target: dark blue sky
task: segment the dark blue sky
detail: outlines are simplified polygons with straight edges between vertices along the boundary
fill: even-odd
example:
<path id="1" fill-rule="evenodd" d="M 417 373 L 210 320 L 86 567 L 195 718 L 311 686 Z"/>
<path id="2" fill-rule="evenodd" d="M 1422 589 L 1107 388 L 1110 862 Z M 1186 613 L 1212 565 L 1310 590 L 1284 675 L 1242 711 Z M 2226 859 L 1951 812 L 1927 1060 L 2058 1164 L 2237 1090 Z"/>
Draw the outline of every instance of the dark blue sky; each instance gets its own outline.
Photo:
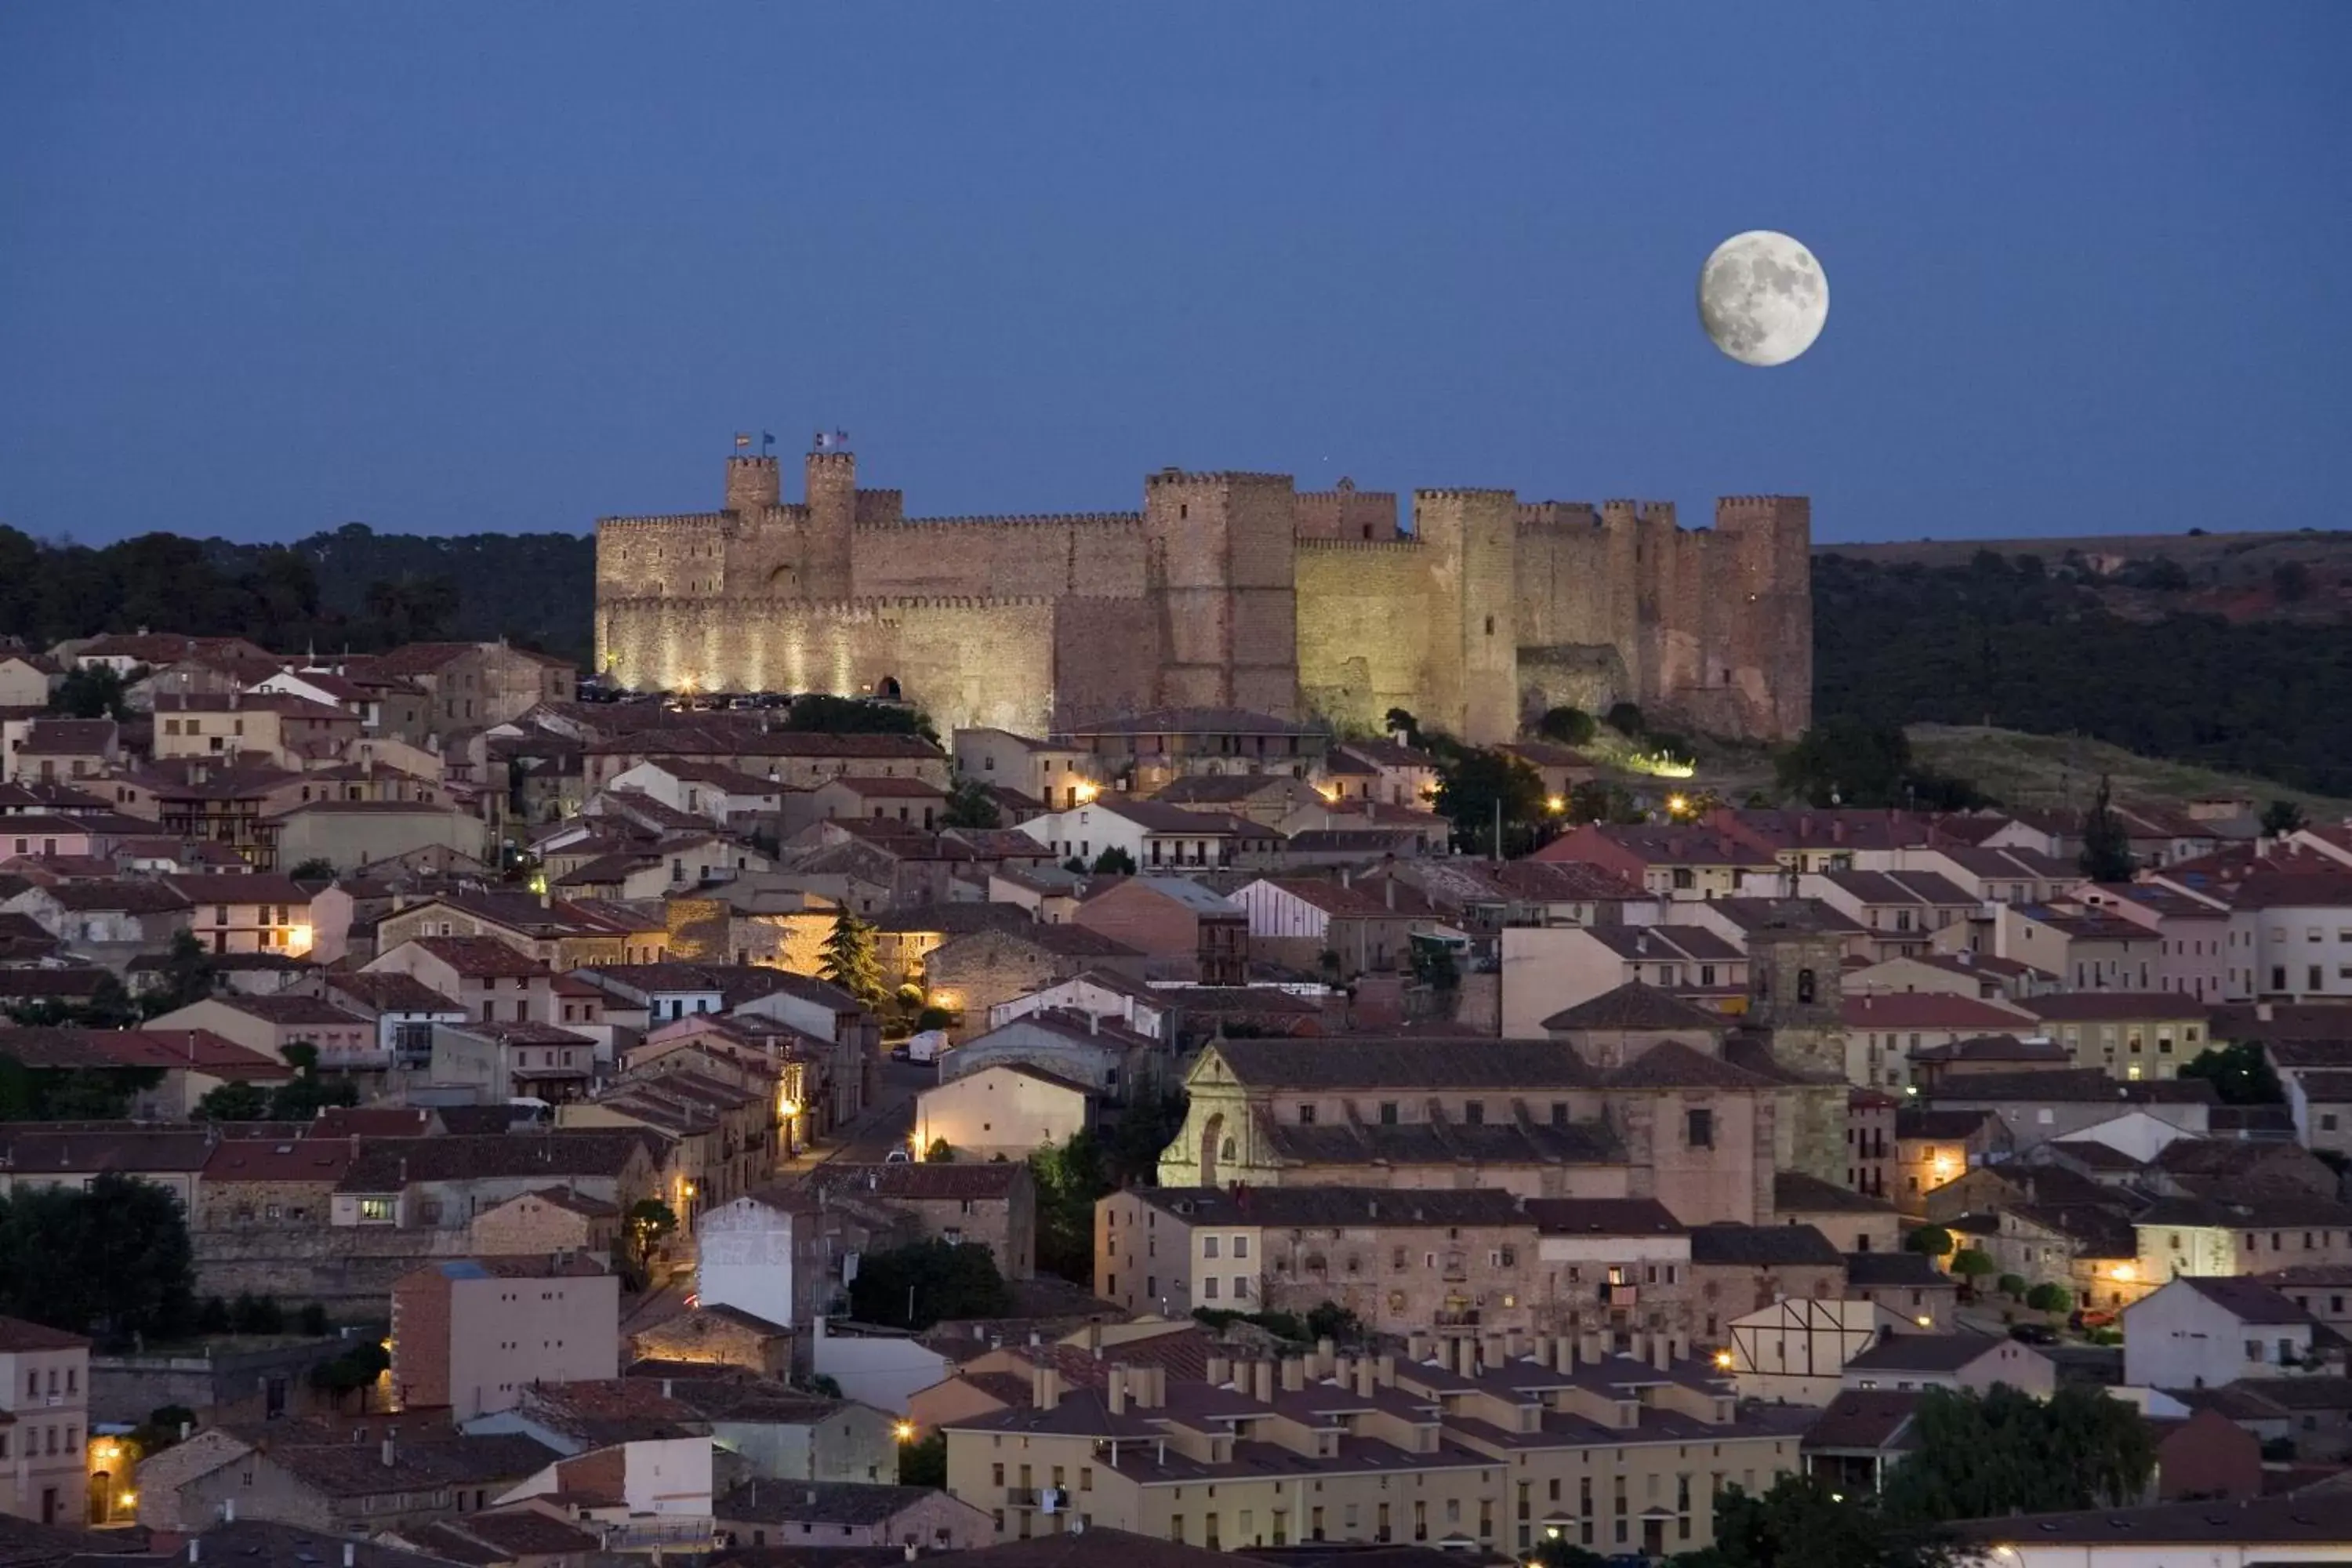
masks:
<path id="1" fill-rule="evenodd" d="M 961 5 L 16 5 L 0 12 L 0 521 L 94 542 L 154 527 L 280 540 L 355 519 L 399 531 L 584 529 L 597 514 L 712 506 L 731 431 L 766 427 L 793 454 L 820 424 L 853 433 L 867 482 L 903 487 L 914 514 L 1135 508 L 1144 471 L 1168 464 L 1294 471 L 1305 486 L 1506 485 L 1529 497 L 1659 496 L 1697 521 L 1718 491 L 1807 491 L 1824 539 L 2340 525 L 2352 484 L 2352 4 L 1758 6 Z M 1833 309 L 1813 352 L 1779 371 L 1735 366 L 1698 331 L 1696 271 L 1719 239 L 1757 226 L 1794 233 L 1823 260 Z"/>

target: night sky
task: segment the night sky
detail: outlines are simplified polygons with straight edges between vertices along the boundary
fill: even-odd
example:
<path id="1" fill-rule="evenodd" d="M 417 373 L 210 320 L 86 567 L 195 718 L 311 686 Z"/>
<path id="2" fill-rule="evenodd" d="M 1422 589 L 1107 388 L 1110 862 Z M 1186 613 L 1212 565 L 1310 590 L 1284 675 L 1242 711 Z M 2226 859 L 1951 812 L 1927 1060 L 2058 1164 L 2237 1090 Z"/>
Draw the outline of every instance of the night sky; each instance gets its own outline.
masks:
<path id="1" fill-rule="evenodd" d="M 38 5 L 0 10 L 0 522 L 93 542 L 152 529 L 284 540 L 356 519 L 389 531 L 583 530 L 600 514 L 708 509 L 734 430 L 772 430 L 789 457 L 820 426 L 851 432 L 866 483 L 904 488 L 913 515 L 1135 509 L 1145 471 L 1168 465 L 1291 471 L 1305 488 L 1509 485 L 1527 498 L 1661 497 L 1700 519 L 1717 492 L 1809 492 L 1824 540 L 2345 525 L 2352 468 L 2352 4 L 1972 6 L 964 5 Z M 1806 358 L 1764 372 L 1723 359 L 1696 326 L 1696 273 L 1718 240 L 1752 226 L 1787 230 L 1821 257 L 1832 293 L 1828 329 Z"/>

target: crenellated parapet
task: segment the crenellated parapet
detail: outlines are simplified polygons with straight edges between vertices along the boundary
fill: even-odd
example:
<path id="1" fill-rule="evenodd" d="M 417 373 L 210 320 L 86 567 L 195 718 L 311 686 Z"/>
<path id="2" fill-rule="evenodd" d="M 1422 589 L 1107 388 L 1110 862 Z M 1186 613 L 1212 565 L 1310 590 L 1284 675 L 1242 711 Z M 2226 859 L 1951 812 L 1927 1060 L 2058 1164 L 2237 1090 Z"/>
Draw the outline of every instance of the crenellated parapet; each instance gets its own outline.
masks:
<path id="1" fill-rule="evenodd" d="M 983 515 L 905 518 L 881 522 L 859 522 L 857 532 L 897 532 L 949 528 L 1040 528 L 1073 526 L 1139 528 L 1144 521 L 1140 513 L 1104 513 L 1085 512 L 1066 514 Z"/>

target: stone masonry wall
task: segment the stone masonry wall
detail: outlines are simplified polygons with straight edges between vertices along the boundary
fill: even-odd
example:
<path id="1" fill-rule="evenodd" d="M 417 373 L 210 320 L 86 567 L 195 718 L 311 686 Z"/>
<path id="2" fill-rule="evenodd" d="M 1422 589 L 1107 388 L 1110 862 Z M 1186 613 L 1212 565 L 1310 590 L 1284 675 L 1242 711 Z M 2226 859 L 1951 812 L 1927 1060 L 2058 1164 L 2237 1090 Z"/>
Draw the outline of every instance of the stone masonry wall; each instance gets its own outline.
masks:
<path id="1" fill-rule="evenodd" d="M 1428 689 L 1429 574 L 1424 548 L 1415 541 L 1387 543 L 1307 542 L 1298 551 L 1297 584 L 1300 707 L 1345 730 L 1377 732 L 1389 708 L 1401 706 L 1419 713 Z"/>

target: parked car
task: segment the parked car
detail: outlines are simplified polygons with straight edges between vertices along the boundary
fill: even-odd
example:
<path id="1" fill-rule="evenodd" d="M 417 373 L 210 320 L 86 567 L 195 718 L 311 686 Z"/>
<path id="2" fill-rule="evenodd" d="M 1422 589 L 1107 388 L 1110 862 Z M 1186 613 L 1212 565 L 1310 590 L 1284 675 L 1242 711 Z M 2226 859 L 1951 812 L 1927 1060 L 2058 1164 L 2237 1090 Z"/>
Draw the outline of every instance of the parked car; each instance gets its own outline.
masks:
<path id="1" fill-rule="evenodd" d="M 2029 1322 L 2015 1324 L 2010 1330 L 2010 1337 L 2022 1343 L 2038 1346 L 2049 1346 L 2062 1343 L 2062 1337 L 2058 1331 L 2045 1324 Z"/>
<path id="2" fill-rule="evenodd" d="M 884 1164 L 912 1163 L 911 1157 L 908 1151 L 902 1148 L 894 1148 L 885 1155 Z"/>

